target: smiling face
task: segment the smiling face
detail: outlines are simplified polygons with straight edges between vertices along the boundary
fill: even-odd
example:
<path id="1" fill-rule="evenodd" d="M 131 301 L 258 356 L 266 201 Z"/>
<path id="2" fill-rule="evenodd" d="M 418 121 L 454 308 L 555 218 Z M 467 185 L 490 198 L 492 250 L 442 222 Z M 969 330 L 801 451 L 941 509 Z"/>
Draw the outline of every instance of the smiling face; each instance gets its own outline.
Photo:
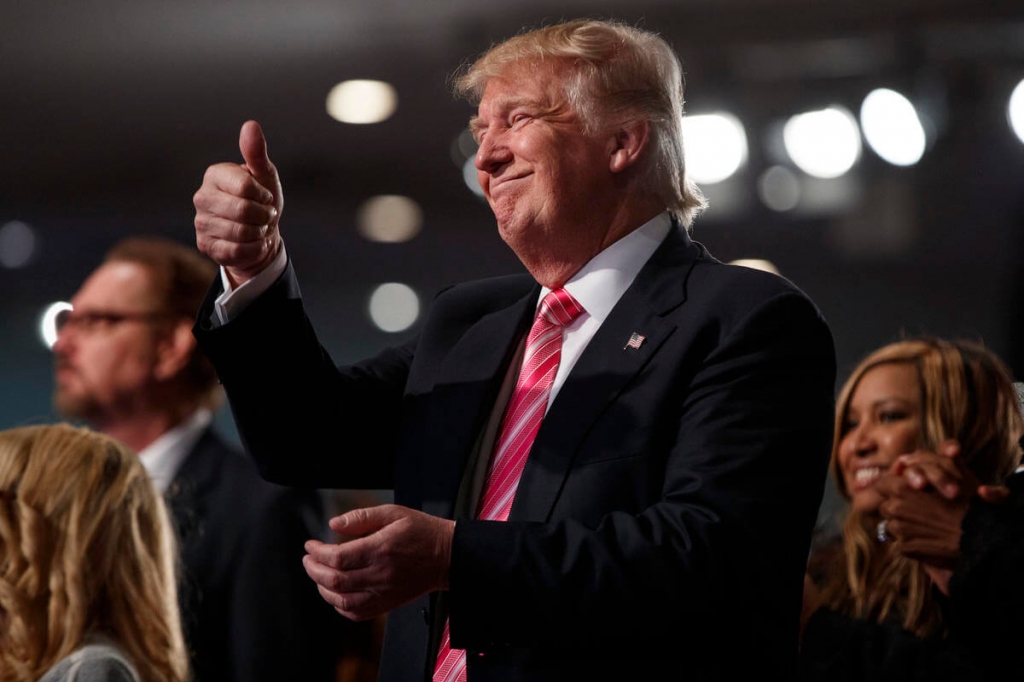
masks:
<path id="1" fill-rule="evenodd" d="M 540 282 L 550 285 L 535 271 L 552 265 L 571 274 L 600 251 L 611 228 L 608 199 L 615 194 L 611 159 L 615 146 L 615 134 L 584 134 L 582 122 L 567 101 L 564 85 L 570 74 L 568 65 L 528 62 L 511 65 L 501 75 L 489 78 L 471 128 L 480 146 L 475 159 L 479 183 L 496 217 L 500 235 Z"/>
<path id="2" fill-rule="evenodd" d="M 876 512 L 883 499 L 873 488 L 874 481 L 886 471 L 899 455 L 914 451 L 921 445 L 924 428 L 919 374 L 916 366 L 903 362 L 889 362 L 874 367 L 862 375 L 852 394 L 843 419 L 842 434 L 837 451 L 839 468 L 844 485 L 850 496 L 853 509 L 864 512 Z"/>

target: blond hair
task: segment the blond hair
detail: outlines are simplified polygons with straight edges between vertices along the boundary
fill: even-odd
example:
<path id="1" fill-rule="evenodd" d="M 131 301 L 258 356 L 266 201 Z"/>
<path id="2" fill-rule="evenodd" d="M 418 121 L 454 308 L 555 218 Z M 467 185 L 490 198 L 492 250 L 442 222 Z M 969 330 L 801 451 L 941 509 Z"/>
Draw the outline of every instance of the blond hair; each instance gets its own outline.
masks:
<path id="1" fill-rule="evenodd" d="M 576 20 L 527 32 L 494 46 L 476 61 L 462 70 L 454 79 L 455 93 L 475 105 L 479 103 L 489 79 L 501 75 L 514 64 L 551 60 L 568 65 L 572 73 L 564 85 L 567 101 L 580 118 L 586 134 L 643 120 L 648 122 L 653 151 L 642 159 L 642 185 L 660 199 L 677 220 L 687 228 L 707 204 L 701 190 L 686 176 L 682 139 L 683 79 L 680 62 L 670 46 L 656 34 L 611 21 Z"/>
<path id="2" fill-rule="evenodd" d="M 1021 454 L 1020 440 L 1024 432 L 1024 423 L 1009 370 L 995 354 L 975 342 L 922 338 L 893 343 L 873 352 L 858 365 L 844 385 L 837 401 L 831 470 L 842 495 L 850 499 L 838 462 L 839 446 L 846 432 L 846 414 L 856 386 L 866 373 L 881 365 L 896 363 L 910 365 L 917 370 L 922 409 L 922 441 L 917 446 L 934 452 L 944 440 L 956 440 L 960 445 L 964 463 L 982 484 L 1001 484 L 1018 466 Z M 878 517 L 853 510 L 843 524 L 842 571 L 834 572 L 824 590 L 826 604 L 845 614 L 878 622 L 894 619 L 919 636 L 943 632 L 941 613 L 931 596 L 931 580 L 918 562 L 902 555 L 889 543 L 878 543 L 873 534 Z"/>
<path id="3" fill-rule="evenodd" d="M 104 635 L 117 641 L 145 682 L 179 682 L 188 678 L 187 657 L 181 629 L 175 585 L 175 551 L 172 527 L 163 501 L 136 455 L 110 437 L 84 429 L 63 424 L 17 428 L 0 432 L 0 682 L 39 679 L 47 669 L 85 643 L 90 635 Z"/>

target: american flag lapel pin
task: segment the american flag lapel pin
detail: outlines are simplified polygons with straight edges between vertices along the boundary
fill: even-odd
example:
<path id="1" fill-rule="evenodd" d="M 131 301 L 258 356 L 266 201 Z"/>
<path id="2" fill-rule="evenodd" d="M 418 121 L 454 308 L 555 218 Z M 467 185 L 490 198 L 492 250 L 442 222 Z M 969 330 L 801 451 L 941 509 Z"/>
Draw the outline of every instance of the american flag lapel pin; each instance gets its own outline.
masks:
<path id="1" fill-rule="evenodd" d="M 626 344 L 623 348 L 624 350 L 627 348 L 639 349 L 646 337 L 645 336 L 635 332 L 633 332 L 630 337 Z"/>

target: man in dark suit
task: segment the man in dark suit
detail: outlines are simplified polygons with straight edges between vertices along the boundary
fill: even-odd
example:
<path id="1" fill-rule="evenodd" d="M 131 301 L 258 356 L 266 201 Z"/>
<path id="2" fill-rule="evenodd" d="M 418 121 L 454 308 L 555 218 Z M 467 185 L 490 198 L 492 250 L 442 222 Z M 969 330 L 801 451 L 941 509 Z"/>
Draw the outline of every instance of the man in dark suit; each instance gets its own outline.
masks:
<path id="1" fill-rule="evenodd" d="M 244 163 L 212 165 L 195 197 L 197 242 L 223 268 L 193 330 L 220 373 L 245 445 L 269 480 L 304 485 L 394 487 L 396 504 L 357 510 L 331 520 L 333 529 L 351 538 L 337 545 L 309 541 L 304 566 L 326 600 L 352 619 L 389 613 L 380 676 L 389 680 L 730 679 L 790 676 L 794 672 L 803 569 L 822 489 L 831 435 L 834 354 L 830 333 L 813 304 L 790 283 L 766 273 L 720 264 L 686 232 L 704 200 L 683 172 L 681 69 L 672 49 L 651 33 L 608 22 L 582 20 L 527 33 L 495 47 L 459 77 L 456 88 L 479 106 L 470 125 L 479 143 L 475 166 L 502 236 L 530 273 L 456 285 L 437 296 L 415 340 L 352 367 L 335 368 L 312 332 L 279 231 L 283 191 L 258 124 L 245 123 L 239 139 Z M 341 438 L 360 445 L 325 454 L 312 445 Z"/>
<path id="2" fill-rule="evenodd" d="M 192 319 L 216 267 L 200 254 L 180 244 L 158 239 L 128 239 L 116 245 L 73 297 L 73 309 L 63 316 L 54 350 L 56 362 L 55 406 L 65 415 L 80 418 L 135 449 L 167 500 L 177 528 L 183 570 L 179 592 L 184 627 L 196 680 L 333 680 L 338 651 L 338 616 L 322 602 L 299 565 L 305 541 L 324 532 L 322 505 L 317 491 L 280 488 L 262 480 L 249 460 L 219 437 L 210 425 L 219 389 L 213 369 L 198 350 L 191 332 Z"/>

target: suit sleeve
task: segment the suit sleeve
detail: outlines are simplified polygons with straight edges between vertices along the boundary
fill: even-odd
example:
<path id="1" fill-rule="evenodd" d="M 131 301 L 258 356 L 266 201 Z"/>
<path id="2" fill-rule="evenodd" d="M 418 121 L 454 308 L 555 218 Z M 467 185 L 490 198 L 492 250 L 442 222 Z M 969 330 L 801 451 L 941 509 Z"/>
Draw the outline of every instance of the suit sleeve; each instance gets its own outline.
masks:
<path id="1" fill-rule="evenodd" d="M 665 429 L 664 475 L 656 502 L 638 514 L 611 512 L 592 528 L 570 520 L 546 523 L 458 521 L 455 531 L 450 578 L 450 622 L 453 647 L 483 651 L 505 646 L 619 645 L 629 641 L 657 642 L 666 647 L 744 640 L 781 642 L 795 654 L 801 584 L 811 531 L 820 502 L 831 435 L 835 362 L 830 332 L 813 305 L 800 293 L 789 291 L 762 301 L 712 344 L 706 355 L 696 359 L 662 358 L 662 364 L 677 374 L 667 379 L 678 384 L 671 404 L 643 405 L 643 409 L 660 411 L 659 426 Z"/>
<path id="2" fill-rule="evenodd" d="M 342 619 L 320 596 L 316 588 L 303 569 L 304 541 L 320 535 L 323 524 L 321 507 L 314 491 L 274 490 L 254 520 L 233 570 L 228 640 L 233 648 L 228 657 L 234 679 L 252 682 L 276 682 L 287 679 L 333 681 L 339 653 L 342 647 L 341 636 Z"/>
<path id="3" fill-rule="evenodd" d="M 215 328 L 209 321 L 220 284 L 216 281 L 200 311 L 194 332 L 201 348 L 212 361 L 227 394 L 243 444 L 266 480 L 284 485 L 314 488 L 393 488 L 393 457 L 396 416 L 401 414 L 403 392 L 412 356 L 413 343 L 387 350 L 370 360 L 348 368 L 338 368 L 318 340 L 304 309 L 290 262 L 280 279 L 230 323 Z M 374 445 L 370 451 L 362 444 L 369 439 Z M 356 438 L 351 434 L 356 430 L 366 437 Z"/>

